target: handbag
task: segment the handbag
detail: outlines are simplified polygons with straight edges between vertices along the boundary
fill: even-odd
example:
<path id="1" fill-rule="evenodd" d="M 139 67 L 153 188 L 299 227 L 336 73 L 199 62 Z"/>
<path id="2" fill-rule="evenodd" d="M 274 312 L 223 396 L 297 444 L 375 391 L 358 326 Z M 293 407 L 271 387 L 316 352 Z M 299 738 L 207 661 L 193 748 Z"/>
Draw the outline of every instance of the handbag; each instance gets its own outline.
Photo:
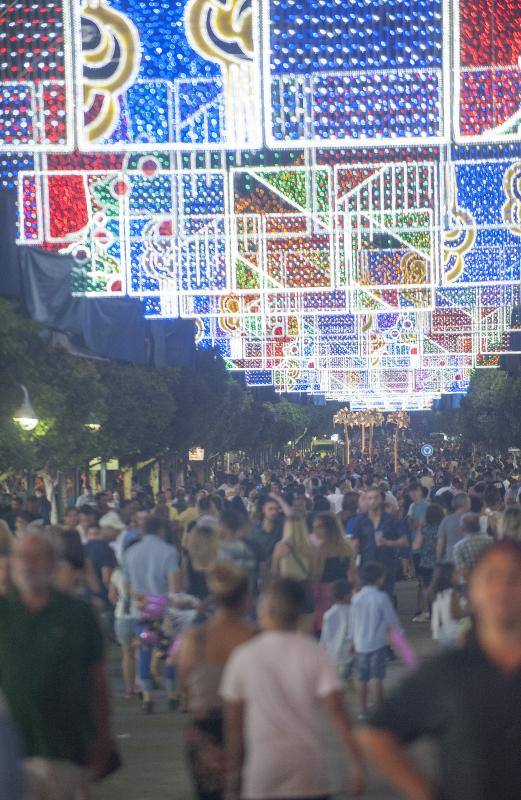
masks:
<path id="1" fill-rule="evenodd" d="M 305 575 L 303 581 L 311 582 L 311 573 L 309 567 L 306 567 L 298 554 L 294 549 L 292 545 L 288 542 L 284 542 L 284 543 L 290 552 L 299 567 Z"/>
<path id="2" fill-rule="evenodd" d="M 299 555 L 295 551 L 293 547 L 290 543 L 286 542 L 285 543 L 288 549 L 305 576 L 300 582 L 305 594 L 305 605 L 304 614 L 312 614 L 315 610 L 315 601 L 312 578 L 310 569 L 306 567 Z"/>

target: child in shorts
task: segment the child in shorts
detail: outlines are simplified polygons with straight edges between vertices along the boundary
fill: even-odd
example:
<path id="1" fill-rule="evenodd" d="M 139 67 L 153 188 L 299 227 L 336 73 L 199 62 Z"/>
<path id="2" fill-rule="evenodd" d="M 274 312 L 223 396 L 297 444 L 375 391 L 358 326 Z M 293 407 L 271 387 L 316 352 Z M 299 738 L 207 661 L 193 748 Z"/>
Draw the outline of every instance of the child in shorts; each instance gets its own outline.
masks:
<path id="1" fill-rule="evenodd" d="M 386 673 L 386 649 L 390 635 L 393 629 L 403 633 L 396 611 L 388 596 L 382 589 L 385 579 L 385 568 L 380 562 L 368 562 L 362 570 L 363 588 L 353 596 L 351 607 L 351 619 L 352 639 L 355 655 L 355 662 L 361 711 L 361 717 L 366 717 L 368 710 L 368 690 L 370 680 L 374 681 L 376 700 L 381 701 L 383 697 L 383 684 Z"/>
<path id="2" fill-rule="evenodd" d="M 349 680 L 352 670 L 354 657 L 351 651 L 351 597 L 353 588 L 347 580 L 342 579 L 333 582 L 332 589 L 334 604 L 324 615 L 320 641 L 327 651 L 335 665 L 339 676 L 344 681 Z"/>

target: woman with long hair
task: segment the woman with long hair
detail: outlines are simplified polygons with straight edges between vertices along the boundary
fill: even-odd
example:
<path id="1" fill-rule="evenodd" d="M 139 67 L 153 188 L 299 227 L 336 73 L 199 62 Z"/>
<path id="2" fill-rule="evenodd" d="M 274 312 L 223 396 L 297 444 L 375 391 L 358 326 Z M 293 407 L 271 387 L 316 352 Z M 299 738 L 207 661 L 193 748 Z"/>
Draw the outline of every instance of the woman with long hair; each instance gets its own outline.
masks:
<path id="1" fill-rule="evenodd" d="M 415 555 L 416 573 L 419 582 L 418 587 L 418 611 L 412 620 L 416 622 L 426 622 L 429 618 L 429 609 L 430 605 L 427 593 L 433 577 L 433 573 L 437 562 L 436 555 L 437 538 L 439 527 L 445 515 L 443 507 L 436 503 L 430 503 L 426 510 L 425 517 L 416 534 L 412 547 Z"/>
<path id="2" fill-rule="evenodd" d="M 208 586 L 216 608 L 215 614 L 203 625 L 191 628 L 184 634 L 176 660 L 180 687 L 192 717 L 186 733 L 187 757 L 199 800 L 220 800 L 224 795 L 225 763 L 222 704 L 219 691 L 224 668 L 233 650 L 250 639 L 255 633 L 254 626 L 244 618 L 249 605 L 248 579 L 242 571 L 230 563 L 217 563 L 208 574 Z"/>
<path id="3" fill-rule="evenodd" d="M 345 537 L 342 528 L 336 515 L 330 512 L 321 512 L 314 517 L 312 533 L 317 542 L 316 551 L 316 558 L 318 579 L 314 586 L 315 608 L 315 634 L 319 634 L 322 627 L 323 614 L 332 606 L 334 600 L 332 588 L 334 581 L 349 578 L 354 579 L 352 559 L 352 549 Z"/>
<path id="4" fill-rule="evenodd" d="M 272 573 L 283 578 L 290 578 L 299 582 L 304 587 L 306 598 L 305 612 L 301 621 L 301 629 L 309 633 L 312 631 L 315 606 L 313 591 L 313 581 L 316 576 L 316 549 L 311 545 L 305 519 L 298 516 L 286 517 L 283 529 L 283 538 L 275 547 L 272 562 Z"/>

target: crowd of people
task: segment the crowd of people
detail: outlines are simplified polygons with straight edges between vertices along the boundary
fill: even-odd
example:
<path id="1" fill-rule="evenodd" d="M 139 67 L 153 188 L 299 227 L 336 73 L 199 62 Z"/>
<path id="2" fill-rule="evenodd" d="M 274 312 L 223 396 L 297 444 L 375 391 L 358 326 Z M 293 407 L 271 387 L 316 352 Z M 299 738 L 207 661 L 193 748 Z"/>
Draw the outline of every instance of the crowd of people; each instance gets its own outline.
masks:
<path id="1" fill-rule="evenodd" d="M 131 498 L 85 488 L 59 525 L 51 525 L 46 496 L 3 496 L 0 514 L 0 778 L 10 800 L 85 800 L 90 779 L 101 779 L 120 765 L 111 732 L 106 653 L 120 651 L 123 691 L 129 702 L 138 697 L 143 714 L 153 714 L 162 704 L 173 713 L 187 713 L 186 756 L 198 798 L 202 800 L 324 798 L 331 795 L 332 780 L 325 765 L 324 724 L 334 726 L 346 750 L 354 794 L 362 792 L 367 758 L 410 800 L 519 798 L 521 765 L 516 751 L 521 702 L 521 482 L 515 463 L 486 456 L 473 458 L 453 448 L 442 451 L 429 462 L 416 457 L 418 448 L 413 440 L 405 444 L 397 473 L 383 457 L 355 457 L 347 467 L 334 458 L 309 456 L 259 469 L 245 462 L 212 482 L 153 493 L 149 486 L 134 486 Z M 441 655 L 421 666 L 402 629 L 396 583 L 401 580 L 417 583 L 417 608 L 412 623 L 430 627 Z M 444 757 L 438 787 L 419 772 L 407 754 L 407 745 L 424 734 L 437 739 Z M 399 655 L 411 673 L 395 692 L 385 693 L 386 664 Z M 345 703 L 346 682 L 355 682 L 359 704 L 355 725 Z"/>

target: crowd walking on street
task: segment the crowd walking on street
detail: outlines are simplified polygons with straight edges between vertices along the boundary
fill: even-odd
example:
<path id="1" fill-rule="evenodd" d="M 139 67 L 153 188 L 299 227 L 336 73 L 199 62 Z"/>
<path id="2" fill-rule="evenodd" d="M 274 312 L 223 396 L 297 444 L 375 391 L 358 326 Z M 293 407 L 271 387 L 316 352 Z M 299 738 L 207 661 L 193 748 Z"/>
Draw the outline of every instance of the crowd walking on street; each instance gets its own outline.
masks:
<path id="1" fill-rule="evenodd" d="M 51 525 L 49 502 L 42 491 L 34 495 L 4 493 L 0 499 L 0 800 L 88 800 L 91 784 L 125 767 L 113 734 L 111 694 L 120 691 L 132 713 L 151 717 L 163 711 L 185 720 L 185 754 L 195 796 L 201 800 L 324 800 L 338 791 L 338 777 L 330 773 L 326 730 L 337 732 L 349 769 L 348 796 L 363 795 L 369 763 L 406 799 L 419 800 L 519 800 L 521 781 L 521 537 L 521 484 L 517 466 L 510 458 L 466 453 L 455 444 L 443 446 L 426 463 L 412 434 L 404 439 L 397 471 L 384 453 L 365 456 L 353 448 L 349 465 L 310 453 L 259 467 L 244 458 L 206 482 L 187 480 L 183 486 L 157 491 L 136 483 L 130 496 L 86 486 L 58 525 Z M 432 658 L 420 659 L 406 637 L 396 584 L 411 581 L 418 604 L 410 623 L 430 631 L 436 652 Z M 425 776 L 408 754 L 408 745 L 425 736 L 435 741 L 441 757 L 436 777 Z M 390 691 L 385 678 L 390 661 L 402 660 L 406 677 Z M 121 678 L 111 686 L 107 674 L 107 659 L 118 656 Z M 357 706 L 345 699 L 347 686 L 356 688 Z"/>

